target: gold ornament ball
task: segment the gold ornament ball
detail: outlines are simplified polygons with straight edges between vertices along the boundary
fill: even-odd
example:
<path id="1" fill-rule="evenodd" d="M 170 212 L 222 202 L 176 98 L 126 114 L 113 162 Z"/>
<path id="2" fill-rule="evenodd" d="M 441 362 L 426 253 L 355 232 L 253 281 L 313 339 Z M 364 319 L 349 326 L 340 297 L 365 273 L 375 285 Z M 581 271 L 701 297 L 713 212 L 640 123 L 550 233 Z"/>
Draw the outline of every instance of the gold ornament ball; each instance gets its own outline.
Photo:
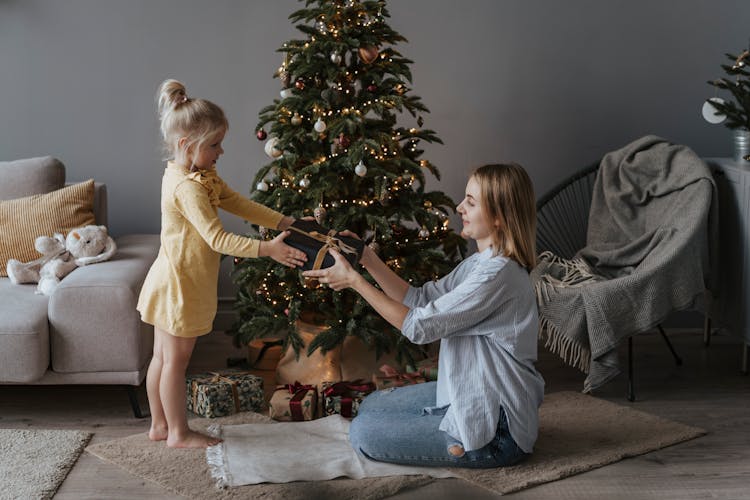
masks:
<path id="1" fill-rule="evenodd" d="M 377 59 L 378 55 L 378 48 L 374 46 L 363 46 L 358 49 L 358 53 L 361 60 L 366 64 L 371 64 Z"/>

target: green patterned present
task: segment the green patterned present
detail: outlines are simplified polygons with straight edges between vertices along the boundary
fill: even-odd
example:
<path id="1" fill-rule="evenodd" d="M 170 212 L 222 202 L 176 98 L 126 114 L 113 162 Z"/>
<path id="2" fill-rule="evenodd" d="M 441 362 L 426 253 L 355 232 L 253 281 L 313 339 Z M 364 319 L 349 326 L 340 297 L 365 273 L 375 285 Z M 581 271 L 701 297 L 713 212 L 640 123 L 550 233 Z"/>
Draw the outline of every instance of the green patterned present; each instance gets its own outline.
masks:
<path id="1" fill-rule="evenodd" d="M 244 411 L 261 411 L 264 401 L 263 382 L 262 378 L 246 372 L 225 372 L 211 372 L 186 376 L 187 394 L 187 408 L 194 413 L 210 418 L 221 417 Z"/>
<path id="2" fill-rule="evenodd" d="M 271 398 L 269 405 L 269 416 L 275 420 L 284 421 L 305 421 L 315 419 L 317 415 L 318 403 L 318 395 L 317 388 L 312 385 L 304 385 L 297 382 L 293 384 L 286 384 L 277 386 Z"/>
<path id="3" fill-rule="evenodd" d="M 372 383 L 359 380 L 352 382 L 322 382 L 321 387 L 321 391 L 323 399 L 323 411 L 325 415 L 341 414 L 343 417 L 352 418 L 357 415 L 359 405 L 366 395 L 374 391 L 376 386 Z"/>
<path id="4" fill-rule="evenodd" d="M 429 358 L 417 362 L 416 365 L 407 365 L 406 370 L 409 372 L 415 372 L 421 375 L 428 381 L 436 381 L 438 378 L 438 360 L 433 358 Z"/>

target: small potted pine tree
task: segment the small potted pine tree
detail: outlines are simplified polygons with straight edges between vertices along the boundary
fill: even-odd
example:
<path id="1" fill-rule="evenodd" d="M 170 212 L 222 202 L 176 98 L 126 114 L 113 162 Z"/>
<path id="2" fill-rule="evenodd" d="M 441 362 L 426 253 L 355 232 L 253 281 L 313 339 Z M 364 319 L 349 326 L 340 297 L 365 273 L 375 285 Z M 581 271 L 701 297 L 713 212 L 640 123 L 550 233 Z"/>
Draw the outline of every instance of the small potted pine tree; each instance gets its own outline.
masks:
<path id="1" fill-rule="evenodd" d="M 725 100 L 717 97 L 707 98 L 706 105 L 715 109 L 713 116 L 709 115 L 705 118 L 712 123 L 723 123 L 730 129 L 734 130 L 734 157 L 736 161 L 750 162 L 750 71 L 747 70 L 750 63 L 750 50 L 745 50 L 740 55 L 726 54 L 732 64 L 721 64 L 727 76 L 706 82 L 709 84 L 720 89 L 728 91 L 734 100 Z"/>

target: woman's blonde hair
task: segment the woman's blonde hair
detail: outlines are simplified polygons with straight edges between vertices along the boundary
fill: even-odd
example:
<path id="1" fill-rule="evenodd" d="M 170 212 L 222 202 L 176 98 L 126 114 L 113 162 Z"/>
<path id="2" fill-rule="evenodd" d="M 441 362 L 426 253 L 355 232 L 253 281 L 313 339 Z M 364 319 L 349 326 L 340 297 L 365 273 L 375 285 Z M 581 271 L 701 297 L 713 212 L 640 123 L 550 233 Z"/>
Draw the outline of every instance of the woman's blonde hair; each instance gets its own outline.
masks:
<path id="1" fill-rule="evenodd" d="M 161 123 L 160 127 L 166 153 L 170 157 L 181 163 L 186 164 L 188 159 L 188 151 L 192 150 L 195 155 L 200 151 L 205 143 L 217 133 L 228 128 L 228 121 L 223 110 L 217 105 L 205 99 L 189 98 L 184 84 L 174 79 L 168 79 L 161 83 L 157 96 L 157 107 Z M 186 142 L 181 148 L 178 141 L 183 137 L 187 138 Z"/>
<path id="2" fill-rule="evenodd" d="M 506 257 L 511 258 L 528 270 L 536 265 L 536 204 L 532 181 L 525 170 L 519 164 L 512 163 L 508 164 L 492 164 L 481 166 L 474 171 L 471 176 L 480 186 L 480 203 L 491 228 L 494 254 L 502 253 Z"/>

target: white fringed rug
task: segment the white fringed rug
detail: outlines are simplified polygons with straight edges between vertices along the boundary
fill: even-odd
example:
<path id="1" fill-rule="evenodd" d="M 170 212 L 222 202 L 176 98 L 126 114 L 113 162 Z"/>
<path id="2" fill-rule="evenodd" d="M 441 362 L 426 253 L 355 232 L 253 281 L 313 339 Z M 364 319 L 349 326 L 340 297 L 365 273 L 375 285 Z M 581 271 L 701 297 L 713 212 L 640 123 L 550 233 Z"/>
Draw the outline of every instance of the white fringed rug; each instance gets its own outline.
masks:
<path id="1" fill-rule="evenodd" d="M 53 496 L 82 452 L 92 436 L 89 432 L 79 431 L 57 430 L 0 429 L 0 493 L 0 500 L 35 499 L 49 499 Z"/>

